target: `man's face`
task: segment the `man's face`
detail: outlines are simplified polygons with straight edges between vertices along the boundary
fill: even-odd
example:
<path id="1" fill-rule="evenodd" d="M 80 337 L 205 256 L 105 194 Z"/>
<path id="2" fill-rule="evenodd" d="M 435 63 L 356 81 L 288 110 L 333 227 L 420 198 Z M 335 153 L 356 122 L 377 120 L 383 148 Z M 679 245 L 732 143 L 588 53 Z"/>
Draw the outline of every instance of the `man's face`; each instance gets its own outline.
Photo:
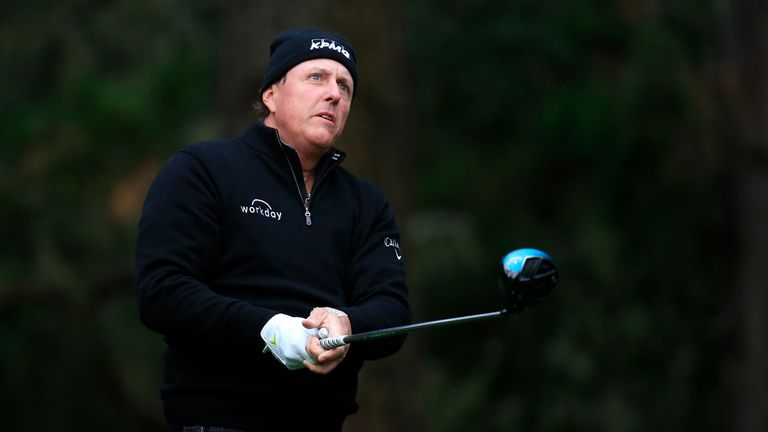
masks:
<path id="1" fill-rule="evenodd" d="M 264 124 L 277 129 L 284 141 L 298 150 L 318 154 L 325 152 L 342 132 L 350 109 L 353 91 L 353 84 L 351 75 L 343 65 L 331 59 L 313 59 L 299 64 L 289 70 L 284 79 L 274 84 L 263 93 L 263 100 L 270 112 Z"/>

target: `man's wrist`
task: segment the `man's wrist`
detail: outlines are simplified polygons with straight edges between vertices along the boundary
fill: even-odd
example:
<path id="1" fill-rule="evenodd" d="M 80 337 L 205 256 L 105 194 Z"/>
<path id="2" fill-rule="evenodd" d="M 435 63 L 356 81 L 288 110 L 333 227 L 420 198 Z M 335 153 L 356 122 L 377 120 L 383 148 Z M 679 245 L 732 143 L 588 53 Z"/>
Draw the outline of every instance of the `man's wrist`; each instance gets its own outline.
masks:
<path id="1" fill-rule="evenodd" d="M 340 310 L 330 307 L 323 307 L 322 309 L 329 313 L 330 314 L 340 318 L 341 317 L 348 317 L 347 313 L 344 312 Z"/>

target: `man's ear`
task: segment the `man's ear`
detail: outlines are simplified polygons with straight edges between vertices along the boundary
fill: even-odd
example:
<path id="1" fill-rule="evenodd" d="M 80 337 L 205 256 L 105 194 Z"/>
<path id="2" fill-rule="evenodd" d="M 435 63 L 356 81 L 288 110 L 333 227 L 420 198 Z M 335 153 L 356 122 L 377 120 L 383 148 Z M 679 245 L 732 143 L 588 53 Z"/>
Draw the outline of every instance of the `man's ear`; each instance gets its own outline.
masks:
<path id="1" fill-rule="evenodd" d="M 276 110 L 276 96 L 275 85 L 273 84 L 267 89 L 263 92 L 262 97 L 262 101 L 267 108 L 269 109 L 270 113 L 274 113 Z"/>

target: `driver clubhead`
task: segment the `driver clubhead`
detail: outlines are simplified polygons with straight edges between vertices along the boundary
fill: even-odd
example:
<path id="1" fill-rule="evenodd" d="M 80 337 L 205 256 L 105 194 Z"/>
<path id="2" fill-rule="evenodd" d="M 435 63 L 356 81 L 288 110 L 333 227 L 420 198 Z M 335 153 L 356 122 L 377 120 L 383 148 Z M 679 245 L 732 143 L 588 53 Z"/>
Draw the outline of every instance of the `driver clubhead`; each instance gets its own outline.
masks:
<path id="1" fill-rule="evenodd" d="M 527 248 L 511 251 L 502 258 L 502 273 L 499 279 L 501 289 L 507 297 L 508 306 L 507 311 L 511 313 L 519 313 L 536 304 L 537 300 L 546 296 L 554 289 L 559 280 L 559 272 L 552 257 L 546 253 L 536 249 Z"/>

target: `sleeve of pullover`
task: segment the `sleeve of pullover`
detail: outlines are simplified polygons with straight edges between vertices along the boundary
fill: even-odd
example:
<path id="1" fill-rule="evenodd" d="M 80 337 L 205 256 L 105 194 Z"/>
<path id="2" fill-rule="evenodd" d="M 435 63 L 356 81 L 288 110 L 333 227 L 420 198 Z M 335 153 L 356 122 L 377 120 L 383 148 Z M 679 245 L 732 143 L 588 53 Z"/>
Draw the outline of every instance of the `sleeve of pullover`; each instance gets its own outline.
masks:
<path id="1" fill-rule="evenodd" d="M 171 157 L 159 173 L 148 193 L 139 225 L 136 255 L 137 292 L 141 321 L 149 328 L 164 335 L 169 341 L 192 342 L 205 346 L 224 347 L 249 351 L 264 348 L 258 332 L 275 312 L 214 293 L 205 282 L 214 269 L 218 253 L 220 230 L 220 199 L 210 175 L 201 161 L 191 154 L 182 150 Z"/>
<path id="2" fill-rule="evenodd" d="M 371 222 L 361 224 L 356 251 L 350 264 L 349 273 L 351 290 L 348 294 L 350 307 L 342 308 L 348 313 L 354 334 L 391 327 L 409 324 L 411 320 L 411 312 L 407 297 L 408 293 L 405 276 L 405 269 L 403 253 L 400 247 L 400 233 L 395 221 L 394 212 L 384 198 L 380 191 L 376 190 L 376 206 L 370 209 L 371 213 L 370 218 L 363 218 Z M 405 335 L 358 343 L 351 350 L 367 361 L 395 354 L 405 341 Z"/>

